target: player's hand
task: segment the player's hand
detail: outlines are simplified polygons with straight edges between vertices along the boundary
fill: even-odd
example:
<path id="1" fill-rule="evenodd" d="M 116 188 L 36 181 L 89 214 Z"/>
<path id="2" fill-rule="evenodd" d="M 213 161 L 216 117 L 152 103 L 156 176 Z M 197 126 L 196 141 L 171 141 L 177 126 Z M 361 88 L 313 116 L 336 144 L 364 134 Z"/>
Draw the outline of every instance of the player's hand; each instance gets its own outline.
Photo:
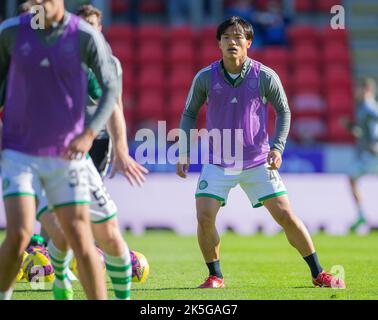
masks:
<path id="1" fill-rule="evenodd" d="M 280 152 L 276 150 L 271 150 L 268 155 L 267 160 L 267 161 L 269 165 L 268 169 L 271 170 L 277 170 L 281 167 L 282 161 L 282 157 Z"/>
<path id="2" fill-rule="evenodd" d="M 176 165 L 176 173 L 179 177 L 183 178 L 186 178 L 189 168 L 190 162 L 190 158 L 188 157 L 183 158 L 185 159 L 180 159 L 178 163 Z"/>
<path id="3" fill-rule="evenodd" d="M 63 155 L 63 158 L 67 160 L 77 160 L 82 159 L 85 155 L 90 149 L 93 143 L 93 141 L 95 137 L 95 133 L 90 129 L 85 129 L 82 133 L 75 137 L 69 144 Z"/>
<path id="4" fill-rule="evenodd" d="M 114 158 L 112 162 L 112 169 L 109 178 L 113 178 L 117 172 L 122 173 L 133 187 L 135 183 L 141 186 L 145 181 L 144 174 L 148 174 L 149 172 L 148 170 L 137 162 L 129 155 L 127 153 L 122 155 L 117 155 L 115 152 Z"/>

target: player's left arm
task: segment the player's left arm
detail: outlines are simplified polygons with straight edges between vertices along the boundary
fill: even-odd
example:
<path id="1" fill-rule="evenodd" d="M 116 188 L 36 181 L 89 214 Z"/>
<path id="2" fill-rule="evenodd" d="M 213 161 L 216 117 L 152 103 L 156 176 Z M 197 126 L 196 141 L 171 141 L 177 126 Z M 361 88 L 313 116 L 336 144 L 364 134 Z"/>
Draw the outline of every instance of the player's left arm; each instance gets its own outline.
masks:
<path id="1" fill-rule="evenodd" d="M 127 134 L 126 121 L 123 110 L 122 91 L 123 84 L 122 81 L 122 68 L 118 59 L 113 56 L 113 61 L 116 67 L 117 78 L 118 78 L 119 95 L 117 104 L 107 124 L 108 131 L 112 142 L 113 148 L 112 171 L 111 169 L 110 178 L 113 178 L 117 172 L 122 173 L 128 180 L 131 185 L 137 183 L 140 187 L 145 180 L 144 174 L 148 174 L 148 170 L 135 161 L 129 154 L 129 151 L 127 139 Z"/>
<path id="2" fill-rule="evenodd" d="M 269 169 L 274 170 L 278 170 L 282 163 L 282 155 L 284 150 L 290 127 L 291 114 L 286 95 L 281 82 L 277 74 L 271 69 L 264 66 L 260 73 L 260 88 L 262 97 L 271 103 L 276 113 L 276 117 L 275 132 L 272 140 L 271 149 L 268 155 L 267 161 L 270 166 Z"/>
<path id="3" fill-rule="evenodd" d="M 148 170 L 138 163 L 129 154 L 129 150 L 127 140 L 127 133 L 123 110 L 122 96 L 120 95 L 117 105 L 107 124 L 109 134 L 112 142 L 114 153 L 112 163 L 112 169 L 110 174 L 110 178 L 113 178 L 116 173 L 119 172 L 123 174 L 132 186 L 136 183 L 141 186 L 145 180 L 144 174 L 148 174 Z"/>

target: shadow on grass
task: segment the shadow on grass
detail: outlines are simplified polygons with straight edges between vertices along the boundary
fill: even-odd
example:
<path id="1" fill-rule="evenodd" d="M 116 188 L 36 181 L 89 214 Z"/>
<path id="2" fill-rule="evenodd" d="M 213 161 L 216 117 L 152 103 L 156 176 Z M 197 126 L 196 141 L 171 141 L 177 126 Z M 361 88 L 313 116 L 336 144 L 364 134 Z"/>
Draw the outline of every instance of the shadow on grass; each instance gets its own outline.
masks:
<path id="1" fill-rule="evenodd" d="M 179 288 L 175 287 L 176 288 L 162 288 L 146 289 L 139 289 L 133 288 L 132 291 L 161 291 L 178 290 L 199 290 L 198 288 L 188 287 L 183 287 Z"/>
<path id="2" fill-rule="evenodd" d="M 34 292 L 38 293 L 47 292 L 52 292 L 52 290 L 50 289 L 40 289 L 36 290 L 30 289 L 14 289 L 13 292 L 18 292 L 22 293 L 29 292 Z"/>

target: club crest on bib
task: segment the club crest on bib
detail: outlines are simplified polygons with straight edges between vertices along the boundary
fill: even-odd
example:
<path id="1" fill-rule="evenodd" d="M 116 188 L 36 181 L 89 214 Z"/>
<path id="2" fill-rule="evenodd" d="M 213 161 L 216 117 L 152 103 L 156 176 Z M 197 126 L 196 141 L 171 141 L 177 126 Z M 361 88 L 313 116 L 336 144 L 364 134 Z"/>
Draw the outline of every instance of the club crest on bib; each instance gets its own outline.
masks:
<path id="1" fill-rule="evenodd" d="M 258 79 L 256 78 L 251 78 L 253 79 L 249 79 L 247 83 L 248 88 L 251 90 L 256 90 L 258 86 Z"/>

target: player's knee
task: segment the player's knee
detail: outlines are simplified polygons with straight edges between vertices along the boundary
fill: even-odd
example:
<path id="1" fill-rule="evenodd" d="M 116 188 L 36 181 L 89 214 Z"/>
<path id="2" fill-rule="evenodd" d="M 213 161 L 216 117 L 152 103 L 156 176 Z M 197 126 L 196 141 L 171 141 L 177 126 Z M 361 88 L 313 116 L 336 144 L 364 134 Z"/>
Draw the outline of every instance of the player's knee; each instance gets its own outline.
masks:
<path id="1" fill-rule="evenodd" d="M 280 214 L 276 216 L 276 219 L 277 221 L 283 228 L 288 227 L 294 224 L 295 224 L 295 217 L 293 213 L 288 209 L 281 209 Z"/>
<path id="2" fill-rule="evenodd" d="M 15 255 L 20 256 L 25 249 L 29 242 L 32 235 L 32 231 L 23 228 L 19 228 L 19 229 L 7 233 L 6 241 L 7 241 L 9 245 L 13 248 Z"/>
<path id="3" fill-rule="evenodd" d="M 214 213 L 214 211 L 209 208 L 202 208 L 204 209 L 197 210 L 197 218 L 198 224 L 202 227 L 213 227 L 215 223 L 215 217 L 216 213 Z"/>
<path id="4" fill-rule="evenodd" d="M 99 245 L 107 254 L 112 255 L 118 255 L 124 252 L 125 243 L 119 229 L 117 225 L 108 224 L 110 225 L 104 225 L 103 228 L 94 228 L 95 238 Z"/>

